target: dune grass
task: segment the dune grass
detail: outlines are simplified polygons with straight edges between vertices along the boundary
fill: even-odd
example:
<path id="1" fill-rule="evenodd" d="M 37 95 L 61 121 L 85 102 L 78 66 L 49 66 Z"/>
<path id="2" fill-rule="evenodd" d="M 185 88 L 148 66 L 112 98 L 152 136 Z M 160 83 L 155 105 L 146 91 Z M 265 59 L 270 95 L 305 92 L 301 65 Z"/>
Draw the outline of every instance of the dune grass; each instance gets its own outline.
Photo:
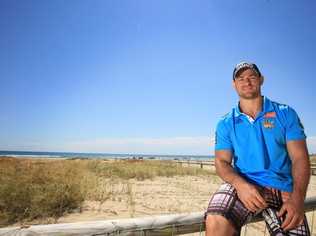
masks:
<path id="1" fill-rule="evenodd" d="M 26 219 L 30 220 L 40 218 L 44 218 L 49 217 L 58 218 L 65 212 L 78 207 L 84 199 L 84 195 L 80 187 L 80 179 L 81 175 L 80 170 L 76 166 L 64 165 L 60 160 L 52 163 L 48 162 L 38 162 L 10 158 L 0 159 L 0 224 L 3 225 L 25 220 Z"/>
<path id="2" fill-rule="evenodd" d="M 106 163 L 106 164 L 98 162 L 94 165 L 94 171 L 100 176 L 108 178 L 112 178 L 114 177 L 124 179 L 132 179 L 134 178 L 138 180 L 153 179 L 158 176 L 163 176 L 168 177 L 188 175 L 196 176 L 197 175 L 209 175 L 210 171 L 203 169 L 191 167 L 183 167 L 171 161 L 135 160 L 126 160 L 124 161 L 117 161 Z"/>
<path id="3" fill-rule="evenodd" d="M 165 176 L 169 177 L 185 175 L 209 175 L 214 173 L 203 169 L 191 167 L 182 167 L 170 161 L 152 161 L 126 160 L 116 161 L 94 160 L 59 160 L 37 159 L 0 158 L 0 227 L 14 223 L 42 219 L 57 219 L 67 212 L 80 208 L 84 200 L 92 200 L 97 201 L 101 204 L 109 199 L 112 199 L 123 194 L 131 194 L 129 179 L 135 179 L 140 181 L 148 179 L 152 180 L 158 176 Z"/>

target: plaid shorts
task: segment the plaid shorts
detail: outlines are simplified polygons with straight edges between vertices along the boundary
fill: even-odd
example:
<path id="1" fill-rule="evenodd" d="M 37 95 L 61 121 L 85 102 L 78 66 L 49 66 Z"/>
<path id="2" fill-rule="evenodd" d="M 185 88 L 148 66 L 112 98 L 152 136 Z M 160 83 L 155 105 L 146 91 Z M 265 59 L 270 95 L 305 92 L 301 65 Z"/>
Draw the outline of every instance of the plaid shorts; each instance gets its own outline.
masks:
<path id="1" fill-rule="evenodd" d="M 227 183 L 223 183 L 219 188 L 213 195 L 210 201 L 207 209 L 205 213 L 205 219 L 209 214 L 216 215 L 222 215 L 232 223 L 239 234 L 242 226 L 251 220 L 251 218 L 255 216 L 255 213 L 250 212 L 243 204 L 239 199 L 236 191 L 234 187 Z M 265 220 L 267 228 L 268 228 L 270 235 L 276 236 L 283 235 L 305 235 L 309 236 L 310 233 L 306 217 L 305 215 L 303 223 L 296 228 L 292 230 L 285 232 L 280 228 L 281 220 L 277 217 L 276 213 L 281 207 L 284 201 L 289 200 L 289 193 L 278 190 L 277 189 L 269 188 L 258 187 L 262 195 L 268 204 L 268 208 L 257 214 L 262 214 Z"/>

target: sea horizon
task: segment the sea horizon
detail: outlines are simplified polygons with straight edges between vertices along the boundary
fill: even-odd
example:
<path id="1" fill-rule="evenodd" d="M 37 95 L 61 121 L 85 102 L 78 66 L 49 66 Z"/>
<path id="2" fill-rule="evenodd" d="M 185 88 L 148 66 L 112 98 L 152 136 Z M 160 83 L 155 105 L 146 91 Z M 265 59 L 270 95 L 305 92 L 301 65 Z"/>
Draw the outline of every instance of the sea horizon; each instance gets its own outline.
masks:
<path id="1" fill-rule="evenodd" d="M 207 160 L 215 157 L 212 155 L 188 155 L 182 154 L 184 155 L 160 154 L 153 154 L 131 153 L 110 153 L 88 152 L 62 152 L 56 151 L 58 152 L 46 151 L 16 151 L 0 150 L 0 157 L 3 156 L 21 158 L 80 158 L 85 159 L 83 158 L 90 159 L 146 159 L 169 160 Z"/>

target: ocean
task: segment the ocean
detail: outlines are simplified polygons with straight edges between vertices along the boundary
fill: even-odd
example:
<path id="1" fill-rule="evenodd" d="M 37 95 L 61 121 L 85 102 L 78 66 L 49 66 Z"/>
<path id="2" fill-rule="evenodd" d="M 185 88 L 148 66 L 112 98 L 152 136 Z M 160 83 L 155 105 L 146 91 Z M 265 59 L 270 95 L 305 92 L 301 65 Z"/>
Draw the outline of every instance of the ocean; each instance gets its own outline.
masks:
<path id="1" fill-rule="evenodd" d="M 147 160 L 145 159 L 166 160 L 200 160 L 202 161 L 209 160 L 215 156 L 197 155 L 165 155 L 131 154 L 121 154 L 99 153 L 87 153 L 65 152 L 49 152 L 27 151 L 0 151 L 0 159 L 2 155 L 3 156 L 21 158 L 67 158 L 72 159 L 76 158 L 81 159 L 142 159 Z"/>

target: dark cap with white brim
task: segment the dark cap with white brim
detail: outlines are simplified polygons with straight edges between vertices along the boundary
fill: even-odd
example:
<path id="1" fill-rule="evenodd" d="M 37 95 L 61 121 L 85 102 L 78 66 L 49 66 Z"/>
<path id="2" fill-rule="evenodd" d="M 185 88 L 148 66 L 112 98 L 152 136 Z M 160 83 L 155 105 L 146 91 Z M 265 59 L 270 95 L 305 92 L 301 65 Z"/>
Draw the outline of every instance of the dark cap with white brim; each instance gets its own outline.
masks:
<path id="1" fill-rule="evenodd" d="M 261 73 L 256 64 L 247 62 L 242 62 L 238 64 L 237 64 L 234 69 L 233 74 L 233 80 L 235 80 L 235 79 L 240 73 L 241 72 L 247 69 L 251 69 L 256 73 L 257 73 L 258 76 L 261 77 Z"/>

